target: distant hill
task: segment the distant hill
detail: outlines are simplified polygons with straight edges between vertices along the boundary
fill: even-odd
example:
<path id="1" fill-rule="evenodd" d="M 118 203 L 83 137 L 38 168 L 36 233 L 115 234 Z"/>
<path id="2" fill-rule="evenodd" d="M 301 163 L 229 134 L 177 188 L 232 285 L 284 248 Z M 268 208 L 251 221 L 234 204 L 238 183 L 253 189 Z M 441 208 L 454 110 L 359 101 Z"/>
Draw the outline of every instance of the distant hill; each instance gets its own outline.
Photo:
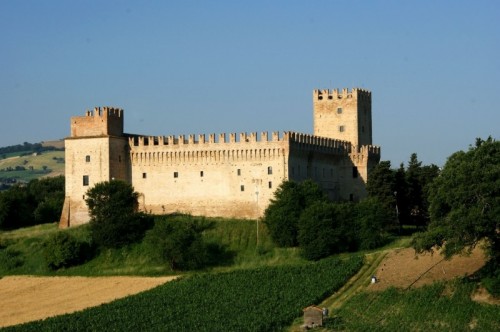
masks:
<path id="1" fill-rule="evenodd" d="M 42 141 L 41 143 L 43 147 L 53 147 L 57 149 L 64 149 L 64 139 L 59 139 L 61 140 Z"/>
<path id="2" fill-rule="evenodd" d="M 64 175 L 64 140 L 56 140 L 54 141 L 47 141 L 39 143 L 30 143 L 26 142 L 22 144 L 4 147 L 0 147 L 0 190 L 4 190 L 17 183 L 26 183 L 33 179 L 44 177 Z"/>

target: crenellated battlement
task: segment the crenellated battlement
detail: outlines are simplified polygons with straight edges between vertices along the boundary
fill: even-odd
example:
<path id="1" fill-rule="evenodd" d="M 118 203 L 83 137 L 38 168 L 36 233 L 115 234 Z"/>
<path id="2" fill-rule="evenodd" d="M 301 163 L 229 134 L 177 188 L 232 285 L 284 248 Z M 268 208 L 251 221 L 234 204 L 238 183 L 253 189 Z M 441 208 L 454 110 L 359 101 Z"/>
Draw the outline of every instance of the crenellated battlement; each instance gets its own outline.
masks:
<path id="1" fill-rule="evenodd" d="M 93 111 L 89 110 L 87 110 L 85 116 L 90 117 L 94 116 L 95 117 L 116 117 L 121 118 L 123 115 L 123 109 L 112 107 L 95 107 Z"/>
<path id="2" fill-rule="evenodd" d="M 313 92 L 313 101 L 321 101 L 334 100 L 345 99 L 370 100 L 371 98 L 371 91 L 359 88 L 354 88 L 351 90 L 345 88 L 341 90 L 337 89 L 330 90 L 326 89 L 320 90 L 316 88 Z"/>
<path id="3" fill-rule="evenodd" d="M 111 107 L 95 107 L 93 111 L 89 110 L 86 111 L 84 116 L 71 117 L 71 137 L 84 137 L 107 136 L 123 136 L 124 114 L 122 109 Z"/>
<path id="4" fill-rule="evenodd" d="M 177 136 L 173 135 L 165 136 L 147 136 L 131 135 L 128 137 L 130 146 L 142 146 L 165 145 L 171 145 L 169 146 L 179 145 L 228 144 L 238 143 L 242 144 L 253 143 L 278 142 L 287 140 L 287 133 L 272 132 L 271 137 L 268 132 L 261 132 L 260 135 L 256 132 L 248 133 L 244 132 L 239 134 L 233 133 L 221 133 L 217 135 L 213 133 L 208 135 L 204 134 L 194 135 L 195 134 Z"/>
<path id="5" fill-rule="evenodd" d="M 351 150 L 351 143 L 345 141 L 289 131 L 287 132 L 273 132 L 270 136 L 268 132 L 261 132 L 259 136 L 257 132 L 248 133 L 244 132 L 239 134 L 231 133 L 228 135 L 225 133 L 217 134 L 209 134 L 208 137 L 204 134 L 197 135 L 182 135 L 176 136 L 172 135 L 166 136 L 143 136 L 133 135 L 128 138 L 130 147 L 168 146 L 174 147 L 177 146 L 187 146 L 191 145 L 198 148 L 202 145 L 234 145 L 247 146 L 265 144 L 275 142 L 287 142 L 296 146 L 296 147 L 321 149 L 326 148 L 337 153 L 348 154 Z"/>
<path id="6" fill-rule="evenodd" d="M 309 149 L 314 148 L 324 148 L 329 149 L 338 153 L 344 154 L 351 151 L 351 142 L 345 141 L 312 135 L 300 133 L 292 132 L 286 132 L 291 142 L 297 144 Z"/>
<path id="7" fill-rule="evenodd" d="M 369 156 L 380 156 L 381 152 L 381 148 L 379 146 L 369 145 L 364 145 L 366 146 L 361 146 L 359 154 L 360 153 Z"/>

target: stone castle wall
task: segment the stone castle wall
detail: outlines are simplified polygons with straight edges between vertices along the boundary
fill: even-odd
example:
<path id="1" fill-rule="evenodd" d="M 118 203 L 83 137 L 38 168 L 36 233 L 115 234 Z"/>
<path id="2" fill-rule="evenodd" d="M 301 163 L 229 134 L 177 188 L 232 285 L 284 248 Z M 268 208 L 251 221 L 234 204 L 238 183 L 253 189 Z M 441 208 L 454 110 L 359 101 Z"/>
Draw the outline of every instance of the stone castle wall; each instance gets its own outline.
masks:
<path id="1" fill-rule="evenodd" d="M 142 210 L 156 214 L 179 212 L 196 215 L 247 218 L 261 218 L 277 187 L 285 180 L 302 181 L 309 178 L 319 183 L 330 197 L 337 200 L 356 200 L 366 196 L 365 184 L 370 170 L 380 159 L 380 148 L 371 145 L 371 92 L 355 89 L 351 91 L 345 89 L 340 92 L 333 90 L 314 91 L 314 135 L 291 132 L 256 133 L 166 136 L 143 136 L 123 133 L 123 110 L 107 107 L 86 112 L 85 117 L 71 117 L 71 136 L 65 140 L 66 150 L 66 197 L 60 224 L 62 228 L 87 222 L 89 218 L 84 199 L 87 190 L 97 183 L 117 179 L 131 183 L 139 196 L 139 203 Z M 345 130 L 338 130 L 342 124 Z"/>

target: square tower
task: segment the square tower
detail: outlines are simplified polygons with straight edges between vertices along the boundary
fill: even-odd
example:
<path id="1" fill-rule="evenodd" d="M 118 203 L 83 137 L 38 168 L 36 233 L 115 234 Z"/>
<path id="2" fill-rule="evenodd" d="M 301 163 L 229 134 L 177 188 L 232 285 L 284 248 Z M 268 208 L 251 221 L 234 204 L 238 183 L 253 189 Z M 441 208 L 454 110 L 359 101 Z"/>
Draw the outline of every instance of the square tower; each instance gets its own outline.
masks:
<path id="1" fill-rule="evenodd" d="M 76 116 L 71 118 L 71 136 L 65 139 L 65 200 L 60 221 L 60 227 L 67 227 L 85 223 L 89 221 L 88 209 L 85 202 L 85 196 L 88 189 L 93 187 L 97 183 L 114 179 L 130 182 L 128 138 L 123 134 L 123 110 L 114 108 L 105 107 L 103 108 L 96 108 L 92 111 L 87 111 L 85 116 Z"/>
<path id="2" fill-rule="evenodd" d="M 362 145 L 372 145 L 372 127 L 371 104 L 371 92 L 366 90 L 356 88 L 349 91 L 348 89 L 336 90 L 314 90 L 313 95 L 314 119 L 314 135 L 318 136 L 331 138 L 351 142 L 358 150 Z"/>

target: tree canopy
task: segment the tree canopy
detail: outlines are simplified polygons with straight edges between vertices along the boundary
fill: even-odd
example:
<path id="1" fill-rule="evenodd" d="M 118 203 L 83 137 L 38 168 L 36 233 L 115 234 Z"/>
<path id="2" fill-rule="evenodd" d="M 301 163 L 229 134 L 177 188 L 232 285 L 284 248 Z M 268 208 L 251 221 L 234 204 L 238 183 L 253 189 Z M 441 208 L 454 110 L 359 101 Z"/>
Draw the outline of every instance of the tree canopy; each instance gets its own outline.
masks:
<path id="1" fill-rule="evenodd" d="M 471 147 L 467 152 L 459 151 L 449 157 L 439 177 L 437 177 L 431 186 L 429 196 L 431 222 L 426 232 L 418 234 L 414 239 L 414 247 L 419 252 L 431 250 L 435 246 L 442 249 L 446 257 L 472 249 L 481 241 L 485 240 L 489 248 L 490 257 L 498 262 L 500 253 L 500 142 L 495 141 L 490 137 L 485 141 L 478 139 L 475 146 Z"/>
<path id="2" fill-rule="evenodd" d="M 93 241 L 97 246 L 107 248 L 118 247 L 137 240 L 143 236 L 145 231 L 151 224 L 151 220 L 146 215 L 137 212 L 138 202 L 138 194 L 131 185 L 125 182 L 117 180 L 98 183 L 92 188 L 88 190 L 85 200 L 89 208 L 91 233 Z"/>
<path id="3" fill-rule="evenodd" d="M 327 201 L 326 197 L 319 185 L 311 180 L 307 180 L 299 183 L 292 181 L 285 181 L 277 189 L 271 202 L 265 211 L 264 216 L 264 222 L 268 229 L 271 237 L 278 246 L 287 247 L 297 246 L 298 223 L 301 213 L 308 207 L 316 202 Z"/>
<path id="4" fill-rule="evenodd" d="M 64 177 L 60 176 L 47 178 L 31 180 L 26 186 L 15 185 L 7 190 L 0 193 L 0 229 L 14 229 L 44 223 L 49 223 L 57 221 L 61 215 L 64 199 Z"/>

